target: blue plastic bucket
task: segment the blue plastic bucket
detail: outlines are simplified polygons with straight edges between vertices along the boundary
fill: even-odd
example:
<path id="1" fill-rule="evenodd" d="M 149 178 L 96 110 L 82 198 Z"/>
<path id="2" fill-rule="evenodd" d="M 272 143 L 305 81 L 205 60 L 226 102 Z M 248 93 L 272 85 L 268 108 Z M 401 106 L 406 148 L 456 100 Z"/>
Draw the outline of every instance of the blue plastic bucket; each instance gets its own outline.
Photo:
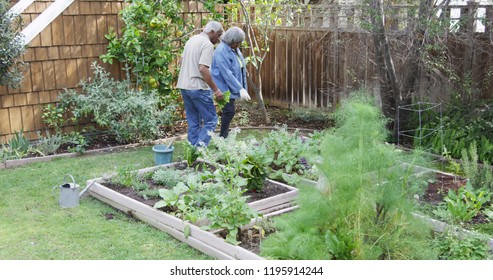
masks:
<path id="1" fill-rule="evenodd" d="M 154 153 L 154 157 L 156 165 L 158 165 L 167 164 L 172 162 L 174 147 L 174 146 L 169 147 L 169 149 L 167 145 L 155 145 L 152 149 Z"/>

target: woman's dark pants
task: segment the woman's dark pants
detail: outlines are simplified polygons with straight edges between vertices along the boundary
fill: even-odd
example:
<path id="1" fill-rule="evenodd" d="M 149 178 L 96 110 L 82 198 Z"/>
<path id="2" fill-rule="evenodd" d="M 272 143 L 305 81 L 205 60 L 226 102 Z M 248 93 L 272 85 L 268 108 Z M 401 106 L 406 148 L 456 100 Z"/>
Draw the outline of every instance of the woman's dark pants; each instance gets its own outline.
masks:
<path id="1" fill-rule="evenodd" d="M 225 106 L 222 111 L 221 121 L 220 134 L 221 137 L 225 138 L 228 136 L 229 132 L 229 127 L 232 120 L 235 114 L 235 99 L 230 99 L 230 100 Z"/>

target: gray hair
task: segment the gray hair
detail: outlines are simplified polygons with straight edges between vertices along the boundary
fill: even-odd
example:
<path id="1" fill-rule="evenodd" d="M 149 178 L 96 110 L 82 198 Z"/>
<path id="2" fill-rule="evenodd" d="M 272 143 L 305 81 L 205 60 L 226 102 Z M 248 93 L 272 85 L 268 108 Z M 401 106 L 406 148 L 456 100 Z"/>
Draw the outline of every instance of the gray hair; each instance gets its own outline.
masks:
<path id="1" fill-rule="evenodd" d="M 240 28 L 235 26 L 230 28 L 223 34 L 222 39 L 222 41 L 229 45 L 235 43 L 240 43 L 245 40 L 245 32 Z"/>
<path id="2" fill-rule="evenodd" d="M 211 21 L 207 23 L 203 31 L 206 33 L 208 33 L 212 31 L 216 32 L 224 30 L 223 29 L 222 24 L 216 21 Z"/>

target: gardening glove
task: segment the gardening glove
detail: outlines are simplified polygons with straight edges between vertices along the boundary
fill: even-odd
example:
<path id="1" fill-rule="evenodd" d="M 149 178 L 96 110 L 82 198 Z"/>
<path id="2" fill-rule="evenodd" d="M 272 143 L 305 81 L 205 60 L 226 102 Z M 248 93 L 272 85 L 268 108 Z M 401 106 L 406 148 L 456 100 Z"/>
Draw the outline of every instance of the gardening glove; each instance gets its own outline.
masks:
<path id="1" fill-rule="evenodd" d="M 245 89 L 242 88 L 240 91 L 240 101 L 247 101 L 251 100 L 251 99 L 248 93 Z"/>

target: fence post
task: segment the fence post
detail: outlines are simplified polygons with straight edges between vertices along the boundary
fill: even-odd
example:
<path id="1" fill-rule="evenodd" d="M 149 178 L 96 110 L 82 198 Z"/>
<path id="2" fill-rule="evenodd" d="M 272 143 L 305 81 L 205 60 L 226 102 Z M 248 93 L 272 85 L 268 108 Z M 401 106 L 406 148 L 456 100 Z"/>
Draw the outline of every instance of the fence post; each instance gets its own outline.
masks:
<path id="1" fill-rule="evenodd" d="M 478 4 L 472 1 L 468 1 L 466 6 L 463 8 L 461 8 L 460 19 L 460 31 L 462 32 L 469 33 L 473 33 L 474 31 L 474 23 L 476 19 L 476 15 L 478 7 Z"/>
<path id="2" fill-rule="evenodd" d="M 489 5 L 487 6 L 485 6 L 486 11 L 485 14 L 485 34 L 491 34 L 493 31 L 493 6 Z"/>

